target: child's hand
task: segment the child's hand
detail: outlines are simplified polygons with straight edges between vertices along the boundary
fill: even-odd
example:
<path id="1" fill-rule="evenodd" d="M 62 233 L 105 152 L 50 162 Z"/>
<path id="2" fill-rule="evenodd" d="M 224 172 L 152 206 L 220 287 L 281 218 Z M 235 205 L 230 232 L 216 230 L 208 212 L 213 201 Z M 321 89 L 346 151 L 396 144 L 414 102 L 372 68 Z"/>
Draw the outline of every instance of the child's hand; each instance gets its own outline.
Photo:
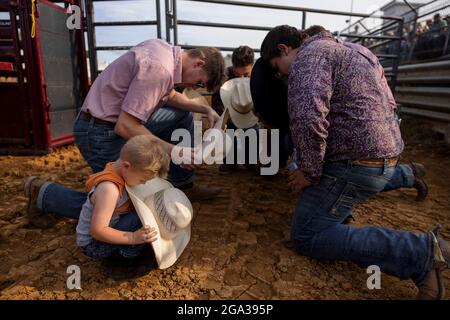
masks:
<path id="1" fill-rule="evenodd" d="M 142 228 L 134 232 L 133 233 L 133 243 L 136 244 L 149 243 L 154 242 L 157 238 L 157 233 L 155 228 L 151 228 L 148 226 L 143 226 Z"/>

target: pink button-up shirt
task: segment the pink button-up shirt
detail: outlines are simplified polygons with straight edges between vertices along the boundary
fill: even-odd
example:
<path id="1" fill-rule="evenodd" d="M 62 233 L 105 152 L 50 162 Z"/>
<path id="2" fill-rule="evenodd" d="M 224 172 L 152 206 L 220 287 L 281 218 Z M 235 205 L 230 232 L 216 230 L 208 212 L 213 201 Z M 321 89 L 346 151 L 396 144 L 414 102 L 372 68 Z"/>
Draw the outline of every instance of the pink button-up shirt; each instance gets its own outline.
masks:
<path id="1" fill-rule="evenodd" d="M 82 107 L 83 111 L 88 112 L 95 117 L 106 121 L 117 122 L 120 111 L 124 111 L 145 123 L 157 108 L 165 104 L 174 85 L 181 82 L 182 67 L 180 47 L 172 46 L 162 40 L 157 40 L 149 40 L 141 43 L 131 49 L 110 64 L 96 79 L 91 87 Z"/>

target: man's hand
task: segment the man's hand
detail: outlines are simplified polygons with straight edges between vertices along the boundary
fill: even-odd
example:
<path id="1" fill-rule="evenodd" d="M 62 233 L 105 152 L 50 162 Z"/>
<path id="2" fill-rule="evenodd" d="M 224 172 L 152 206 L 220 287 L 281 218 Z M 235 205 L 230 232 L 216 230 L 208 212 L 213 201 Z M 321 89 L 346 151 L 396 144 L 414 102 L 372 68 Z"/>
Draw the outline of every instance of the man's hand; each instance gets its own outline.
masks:
<path id="1" fill-rule="evenodd" d="M 219 119 L 220 117 L 212 108 L 208 107 L 206 115 L 207 115 L 209 123 L 210 128 L 213 128 L 215 124 Z"/>
<path id="2" fill-rule="evenodd" d="M 143 226 L 143 227 L 133 233 L 133 243 L 136 244 L 150 243 L 155 241 L 157 238 L 157 232 L 155 228 L 151 228 L 148 226 Z"/>
<path id="3" fill-rule="evenodd" d="M 299 169 L 297 169 L 293 171 L 290 171 L 287 180 L 288 178 L 288 184 L 293 190 L 298 191 L 302 191 L 311 185 L 311 182 L 305 178 L 304 173 Z"/>
<path id="4" fill-rule="evenodd" d="M 194 170 L 199 166 L 195 164 L 198 157 L 198 152 L 196 152 L 196 149 L 188 147 L 183 147 L 176 145 L 171 145 L 170 149 L 169 147 L 170 152 L 169 154 L 172 161 L 177 156 L 177 160 L 181 160 L 181 161 L 180 167 L 192 171 Z"/>

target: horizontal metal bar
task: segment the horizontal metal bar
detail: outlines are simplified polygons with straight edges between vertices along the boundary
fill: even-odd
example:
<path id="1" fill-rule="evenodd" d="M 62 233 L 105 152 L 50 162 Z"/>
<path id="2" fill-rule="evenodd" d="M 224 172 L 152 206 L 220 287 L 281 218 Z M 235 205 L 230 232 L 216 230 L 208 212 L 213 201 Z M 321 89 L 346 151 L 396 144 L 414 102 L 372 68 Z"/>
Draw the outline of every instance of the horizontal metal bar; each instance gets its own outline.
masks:
<path id="1" fill-rule="evenodd" d="M 376 39 L 387 40 L 385 39 L 392 40 L 399 40 L 402 38 L 398 36 L 386 36 L 368 35 L 363 35 L 353 34 L 341 33 L 338 35 L 342 37 L 342 36 L 351 38 L 370 39 Z M 336 35 L 339 33 L 335 32 L 332 34 Z"/>
<path id="2" fill-rule="evenodd" d="M 392 40 L 385 40 L 387 41 L 382 41 L 378 43 L 376 43 L 372 45 L 367 47 L 367 48 L 371 50 L 378 47 L 385 45 L 386 45 L 392 42 Z"/>
<path id="3" fill-rule="evenodd" d="M 101 51 L 113 51 L 115 50 L 122 51 L 131 49 L 134 46 L 98 46 L 94 48 L 96 49 L 94 50 Z"/>
<path id="4" fill-rule="evenodd" d="M 402 87 L 400 86 L 396 88 L 396 92 L 401 93 L 407 93 L 419 95 L 425 95 L 423 96 L 429 95 L 436 96 L 434 97 L 450 96 L 450 87 Z M 450 100 L 448 100 L 448 104 L 450 107 Z"/>
<path id="5" fill-rule="evenodd" d="M 401 106 L 400 111 L 400 113 L 415 115 L 427 118 L 441 121 L 446 122 L 450 122 L 450 113 L 445 113 L 427 110 L 423 110 L 415 108 L 405 107 Z"/>
<path id="6" fill-rule="evenodd" d="M 397 80 L 398 83 L 409 83 L 414 84 L 412 83 L 424 84 L 426 83 L 430 84 L 437 83 L 450 83 L 450 75 L 446 76 L 445 75 L 439 76 L 403 76 L 399 73 Z"/>
<path id="7" fill-rule="evenodd" d="M 227 47 L 213 46 L 195 45 L 179 45 L 184 49 L 191 49 L 209 47 L 213 47 L 218 49 L 222 51 L 233 51 L 237 48 L 235 47 Z M 260 52 L 260 49 L 258 48 L 253 48 L 254 52 Z"/>
<path id="8" fill-rule="evenodd" d="M 396 75 L 393 73 L 385 73 L 385 77 L 393 77 Z"/>
<path id="9" fill-rule="evenodd" d="M 224 0 L 184 0 L 187 1 L 205 3 L 222 4 L 226 5 L 241 6 L 258 8 L 280 10 L 295 11 L 300 12 L 304 11 L 307 12 L 325 14 L 346 16 L 379 18 L 389 20 L 403 20 L 403 17 L 393 16 L 383 16 L 349 12 L 318 9 L 314 9 L 302 7 L 298 7 L 277 5 L 267 4 L 248 2 L 232 1 Z"/>
<path id="10" fill-rule="evenodd" d="M 98 22 L 94 22 L 94 24 L 93 25 L 97 27 L 112 26 L 123 26 L 150 25 L 157 25 L 157 21 L 155 20 L 149 20 L 147 21 L 118 21 Z"/>
<path id="11" fill-rule="evenodd" d="M 115 2 L 120 1 L 124 2 L 131 1 L 149 1 L 147 0 L 91 0 L 94 2 Z"/>
<path id="12" fill-rule="evenodd" d="M 376 56 L 380 58 L 391 59 L 395 59 L 399 56 L 398 55 L 392 54 L 377 54 Z"/>
<path id="13" fill-rule="evenodd" d="M 421 63 L 417 64 L 403 65 L 399 67 L 399 72 L 402 71 L 418 71 L 436 69 L 450 69 L 450 61 L 439 61 L 437 62 Z"/>
<path id="14" fill-rule="evenodd" d="M 178 25 L 200 26 L 210 27 L 225 28 L 243 29 L 254 30 L 269 31 L 273 29 L 273 27 L 256 26 L 248 25 L 229 24 L 221 23 L 213 23 L 205 22 L 193 21 L 183 20 L 179 20 L 177 21 Z"/>
<path id="15" fill-rule="evenodd" d="M 409 94 L 402 94 L 396 93 L 395 100 L 399 103 L 406 106 L 415 107 L 419 109 L 430 110 L 440 112 L 450 113 L 450 106 L 445 97 L 438 98 L 434 98 L 431 96 L 424 96 Z"/>

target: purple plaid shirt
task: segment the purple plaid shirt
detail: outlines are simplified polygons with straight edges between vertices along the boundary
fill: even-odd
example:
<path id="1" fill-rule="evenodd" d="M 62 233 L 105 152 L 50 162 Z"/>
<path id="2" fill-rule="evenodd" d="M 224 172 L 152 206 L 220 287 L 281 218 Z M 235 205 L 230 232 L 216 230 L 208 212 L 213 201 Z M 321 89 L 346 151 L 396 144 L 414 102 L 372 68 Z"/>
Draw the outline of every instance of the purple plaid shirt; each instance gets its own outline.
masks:
<path id="1" fill-rule="evenodd" d="M 321 176 L 323 164 L 326 161 L 357 159 L 388 158 L 397 156 L 403 151 L 403 142 L 395 114 L 396 104 L 377 57 L 366 48 L 356 44 L 342 42 L 334 39 L 330 33 L 324 31 L 308 39 L 301 46 L 290 67 L 289 74 L 288 107 L 293 141 L 298 153 L 297 164 L 309 179 L 316 179 Z"/>

